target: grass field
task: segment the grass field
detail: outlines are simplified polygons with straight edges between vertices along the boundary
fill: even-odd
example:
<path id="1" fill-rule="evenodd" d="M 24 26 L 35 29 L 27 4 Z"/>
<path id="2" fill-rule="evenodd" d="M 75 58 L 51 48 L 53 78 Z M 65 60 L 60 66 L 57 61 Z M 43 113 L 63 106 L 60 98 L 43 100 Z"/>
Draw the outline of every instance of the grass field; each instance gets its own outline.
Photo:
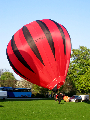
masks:
<path id="1" fill-rule="evenodd" d="M 71 103 L 72 102 L 67 103 L 62 100 L 60 105 L 59 103 L 58 105 L 58 101 L 55 102 L 54 100 L 8 100 L 2 101 L 1 99 L 0 104 L 0 120 L 90 120 L 90 101 L 86 103 L 85 102 Z"/>

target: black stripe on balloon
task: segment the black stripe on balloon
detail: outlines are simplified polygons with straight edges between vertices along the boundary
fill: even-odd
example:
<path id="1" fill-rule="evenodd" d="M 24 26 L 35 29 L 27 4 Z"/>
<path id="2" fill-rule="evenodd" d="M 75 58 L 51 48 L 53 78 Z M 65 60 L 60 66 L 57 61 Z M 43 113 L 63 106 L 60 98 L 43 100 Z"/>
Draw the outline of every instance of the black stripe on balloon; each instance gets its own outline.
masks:
<path id="1" fill-rule="evenodd" d="M 11 67 L 20 75 L 27 79 L 27 78 L 18 71 L 14 66 L 10 60 L 7 52 L 7 48 L 6 51 L 7 58 Z"/>
<path id="2" fill-rule="evenodd" d="M 72 45 L 70 36 L 66 28 L 62 25 L 66 30 L 69 36 L 71 45 L 71 49 L 72 49 Z"/>
<path id="3" fill-rule="evenodd" d="M 50 21 L 52 21 L 56 24 L 61 34 L 63 40 L 64 48 L 64 53 L 66 56 L 66 41 L 65 36 L 63 30 L 60 25 L 56 22 L 52 20 Z"/>
<path id="4" fill-rule="evenodd" d="M 36 21 L 39 25 L 43 31 L 47 39 L 51 49 L 54 56 L 55 59 L 55 52 L 54 43 L 50 32 L 48 28 L 44 22 L 37 20 Z"/>
<path id="5" fill-rule="evenodd" d="M 11 43 L 12 49 L 14 53 L 20 62 L 27 68 L 34 73 L 34 72 L 27 63 L 22 56 L 19 51 L 15 43 L 14 39 L 14 35 L 13 34 L 11 41 Z"/>
<path id="6" fill-rule="evenodd" d="M 25 26 L 23 26 L 22 30 L 25 38 L 28 44 L 36 56 L 41 62 L 44 66 L 45 66 L 42 59 L 38 49 L 29 31 L 27 27 Z"/>

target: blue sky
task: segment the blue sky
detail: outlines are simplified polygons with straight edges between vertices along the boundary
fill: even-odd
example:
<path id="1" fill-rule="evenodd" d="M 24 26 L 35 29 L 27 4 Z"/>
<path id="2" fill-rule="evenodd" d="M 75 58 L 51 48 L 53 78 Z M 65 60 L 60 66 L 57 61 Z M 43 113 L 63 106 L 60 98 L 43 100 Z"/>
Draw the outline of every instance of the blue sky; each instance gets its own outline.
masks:
<path id="1" fill-rule="evenodd" d="M 63 25 L 68 31 L 70 35 L 72 44 L 72 48 L 77 49 L 80 47 L 78 46 L 85 46 L 88 48 L 90 48 L 90 1 L 88 0 L 0 0 L 0 69 L 7 69 L 14 74 L 15 78 L 19 80 L 20 79 L 22 79 L 17 75 L 15 73 L 10 66 L 8 60 L 7 61 L 6 51 L 7 45 L 10 40 L 16 31 L 20 29 L 24 25 L 36 20 L 47 19 L 51 19 Z"/>

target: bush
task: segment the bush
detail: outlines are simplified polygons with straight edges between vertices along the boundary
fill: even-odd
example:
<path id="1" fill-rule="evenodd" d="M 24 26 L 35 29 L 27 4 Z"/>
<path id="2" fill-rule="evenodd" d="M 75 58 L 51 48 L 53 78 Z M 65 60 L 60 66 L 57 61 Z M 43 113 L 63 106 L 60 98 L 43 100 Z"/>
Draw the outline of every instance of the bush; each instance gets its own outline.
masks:
<path id="1" fill-rule="evenodd" d="M 31 97 L 34 98 L 35 98 L 35 95 L 33 93 Z"/>
<path id="2" fill-rule="evenodd" d="M 62 93 L 66 95 L 65 96 L 73 97 L 71 96 L 76 95 L 76 92 L 74 91 L 72 91 L 68 93 Z"/>
<path id="3" fill-rule="evenodd" d="M 35 97 L 38 98 L 45 98 L 45 96 L 46 95 L 42 94 L 37 93 Z"/>

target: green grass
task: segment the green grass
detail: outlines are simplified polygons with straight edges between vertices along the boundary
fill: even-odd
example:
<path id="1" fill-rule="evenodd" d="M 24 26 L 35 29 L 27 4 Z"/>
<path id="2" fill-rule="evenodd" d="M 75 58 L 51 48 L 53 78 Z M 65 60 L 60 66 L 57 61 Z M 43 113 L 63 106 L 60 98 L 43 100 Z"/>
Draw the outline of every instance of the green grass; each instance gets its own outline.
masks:
<path id="1" fill-rule="evenodd" d="M 0 120 L 89 120 L 90 118 L 90 101 L 86 103 L 84 102 L 74 103 L 70 103 L 72 102 L 67 103 L 62 100 L 61 103 L 63 104 L 58 104 L 58 101 L 55 102 L 54 100 L 8 100 L 2 101 L 1 99 L 0 104 Z"/>

